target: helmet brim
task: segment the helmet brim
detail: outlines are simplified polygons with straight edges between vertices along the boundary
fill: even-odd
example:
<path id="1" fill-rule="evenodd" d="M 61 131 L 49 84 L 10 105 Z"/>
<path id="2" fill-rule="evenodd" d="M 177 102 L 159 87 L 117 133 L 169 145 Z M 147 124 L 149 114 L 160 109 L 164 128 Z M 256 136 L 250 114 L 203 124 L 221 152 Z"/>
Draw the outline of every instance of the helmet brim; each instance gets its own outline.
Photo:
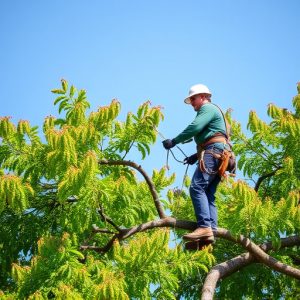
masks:
<path id="1" fill-rule="evenodd" d="M 213 94 L 209 93 L 194 93 L 188 96 L 188 97 L 184 99 L 184 103 L 189 104 L 191 104 L 191 102 L 190 98 L 196 95 L 201 94 L 206 94 L 211 96 Z"/>

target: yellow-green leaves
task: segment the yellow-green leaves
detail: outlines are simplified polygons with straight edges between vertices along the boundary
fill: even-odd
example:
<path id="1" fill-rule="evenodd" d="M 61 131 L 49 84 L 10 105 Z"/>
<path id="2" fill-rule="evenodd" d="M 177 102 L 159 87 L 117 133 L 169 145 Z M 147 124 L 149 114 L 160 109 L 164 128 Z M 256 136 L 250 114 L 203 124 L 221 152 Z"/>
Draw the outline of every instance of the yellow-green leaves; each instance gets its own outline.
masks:
<path id="1" fill-rule="evenodd" d="M 271 103 L 268 105 L 268 109 L 267 112 L 270 117 L 274 119 L 277 119 L 283 116 L 283 110 L 275 105 L 276 104 Z"/>
<path id="2" fill-rule="evenodd" d="M 65 201 L 68 196 L 73 196 L 79 194 L 81 189 L 86 187 L 90 181 L 94 181 L 98 166 L 97 161 L 96 154 L 90 151 L 85 156 L 82 161 L 79 165 L 79 167 L 71 166 L 67 170 L 63 177 L 58 186 L 58 197 L 60 201 Z"/>
<path id="3" fill-rule="evenodd" d="M 20 284 L 21 283 L 22 283 L 25 278 L 26 274 L 29 272 L 30 268 L 28 266 L 26 267 L 22 267 L 19 265 L 15 263 L 13 263 L 12 268 L 12 276 L 14 280 Z"/>
<path id="4" fill-rule="evenodd" d="M 89 121 L 96 129 L 98 131 L 103 135 L 111 133 L 113 121 L 116 119 L 119 114 L 120 110 L 121 107 L 120 102 L 115 99 L 111 101 L 110 105 L 101 107 L 95 112 L 92 112 L 89 117 Z"/>
<path id="5" fill-rule="evenodd" d="M 174 172 L 168 179 L 166 176 L 166 168 L 162 167 L 159 171 L 157 170 L 153 170 L 153 172 L 152 179 L 155 185 L 157 191 L 160 191 L 169 186 L 175 181 L 176 174 Z"/>
<path id="6" fill-rule="evenodd" d="M 62 79 L 61 84 L 62 82 L 62 89 L 58 89 L 52 90 L 52 93 L 58 94 L 62 95 L 56 98 L 54 102 L 54 106 L 55 105 L 59 104 L 59 113 L 66 110 L 66 123 L 72 125 L 78 125 L 86 121 L 85 112 L 86 114 L 86 109 L 90 107 L 88 100 L 87 102 L 86 91 L 84 90 L 80 90 L 77 92 L 76 88 L 72 85 L 68 93 L 68 84 L 66 80 Z M 77 98 L 76 96 L 77 93 Z"/>
<path id="7" fill-rule="evenodd" d="M 12 117 L 0 117 L 0 137 L 4 138 L 8 138 L 10 136 L 14 133 L 15 133 L 16 129 L 13 123 L 10 122 L 10 118 Z"/>
<path id="8" fill-rule="evenodd" d="M 96 299 L 108 299 L 125 300 L 129 300 L 129 298 L 126 292 L 126 284 L 124 276 L 125 275 L 120 272 L 115 272 L 106 268 L 104 268 L 99 272 L 98 279 L 100 283 L 99 284 L 95 286 L 94 294 Z"/>
<path id="9" fill-rule="evenodd" d="M 68 89 L 68 84 L 66 80 L 63 79 L 61 80 L 63 91 L 66 93 Z"/>
<path id="10" fill-rule="evenodd" d="M 38 252 L 31 260 L 30 266 L 21 267 L 19 264 L 13 264 L 13 277 L 19 287 L 18 292 L 19 298 L 34 299 L 47 299 L 49 291 L 56 299 L 82 299 L 91 298 L 92 292 L 89 288 L 93 285 L 86 267 L 78 261 L 84 258 L 83 254 L 75 248 L 68 233 L 64 233 L 61 238 L 49 236 L 41 238 L 38 242 Z M 84 291 L 85 297 L 82 297 L 82 291 Z"/>
<path id="11" fill-rule="evenodd" d="M 17 132 L 23 135 L 26 134 L 30 134 L 30 126 L 28 121 L 26 120 L 20 120 L 18 123 L 17 128 Z"/>
<path id="12" fill-rule="evenodd" d="M 157 133 L 157 127 L 159 123 L 163 118 L 161 107 L 151 107 L 149 101 L 143 104 L 139 107 L 136 116 L 131 111 L 127 115 L 126 121 L 123 123 L 115 123 L 115 129 L 114 136 L 115 140 L 111 142 L 111 146 L 112 150 L 116 150 L 122 153 L 123 152 L 125 153 L 123 157 L 125 157 L 130 150 L 131 150 L 133 146 L 136 146 L 138 151 L 142 154 L 143 160 L 150 153 L 150 149 L 149 145 L 155 142 Z"/>
<path id="13" fill-rule="evenodd" d="M 33 196 L 34 192 L 31 186 L 27 183 L 23 183 L 21 178 L 17 176 L 11 175 L 2 175 L 0 178 L 0 213 L 5 207 L 9 207 L 19 213 L 20 213 L 27 207 L 28 203 L 28 198 Z"/>
<path id="14" fill-rule="evenodd" d="M 170 237 L 170 229 L 161 229 L 148 233 L 140 233 L 128 242 L 123 244 L 115 243 L 113 250 L 113 256 L 114 266 L 121 270 L 126 270 L 126 274 L 137 274 L 134 276 L 126 276 L 127 289 L 132 298 L 145 299 L 150 299 L 153 297 L 157 299 L 174 299 L 174 296 L 180 287 L 181 282 L 187 278 L 193 279 L 198 278 L 199 273 L 207 272 L 209 267 L 214 261 L 213 255 L 207 249 L 203 251 L 187 252 L 183 251 L 181 246 L 169 247 Z M 153 293 L 150 292 L 152 286 Z"/>
<path id="15" fill-rule="evenodd" d="M 250 129 L 252 133 L 262 133 L 260 134 L 266 133 L 270 131 L 270 127 L 264 122 L 260 119 L 258 117 L 255 111 L 251 111 L 249 114 L 248 128 Z"/>
<path id="16" fill-rule="evenodd" d="M 76 165 L 77 161 L 76 140 L 72 136 L 70 131 L 68 127 L 64 127 L 64 129 L 60 130 L 48 130 L 46 136 L 49 146 L 50 150 L 47 154 L 47 162 L 50 167 L 49 170 L 49 175 L 51 178 L 54 174 L 58 174 L 63 171 L 70 165 Z"/>
<path id="17" fill-rule="evenodd" d="M 300 114 L 300 93 L 297 94 L 299 95 L 296 95 L 293 99 L 293 105 L 295 109 L 296 113 L 299 118 Z M 298 89 L 299 87 L 300 85 L 298 85 Z"/>
<path id="18" fill-rule="evenodd" d="M 55 125 L 55 120 L 56 118 L 52 116 L 49 116 L 45 118 L 43 126 L 43 132 L 45 133 L 49 130 L 53 129 Z"/>
<path id="19" fill-rule="evenodd" d="M 269 104 L 268 111 L 268 115 L 272 117 L 275 120 L 271 123 L 273 124 L 273 128 L 283 132 L 283 133 L 292 135 L 294 137 L 298 137 L 300 133 L 300 127 L 299 110 L 300 96 L 298 93 L 298 95 L 294 97 L 293 102 L 296 112 L 296 116 L 291 112 L 290 112 L 286 109 L 284 109 L 280 108 L 273 104 Z"/>
<path id="20" fill-rule="evenodd" d="M 251 235 L 252 240 L 258 239 L 258 241 L 268 235 L 276 240 L 280 237 L 280 233 L 287 233 L 292 234 L 299 229 L 300 222 L 299 217 L 300 207 L 298 203 L 299 192 L 294 191 L 288 194 L 285 198 L 281 198 L 279 202 L 274 202 L 269 198 L 261 199 L 254 189 L 242 181 L 232 182 L 230 184 L 222 183 L 217 193 L 219 211 L 220 227 L 230 228 L 231 233 Z"/>

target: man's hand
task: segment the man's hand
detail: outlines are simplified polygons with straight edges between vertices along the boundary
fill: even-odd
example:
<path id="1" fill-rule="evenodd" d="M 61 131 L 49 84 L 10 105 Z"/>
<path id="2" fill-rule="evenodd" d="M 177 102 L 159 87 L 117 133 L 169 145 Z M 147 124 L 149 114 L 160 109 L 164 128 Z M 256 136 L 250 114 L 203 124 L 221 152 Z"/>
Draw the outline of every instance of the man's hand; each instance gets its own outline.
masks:
<path id="1" fill-rule="evenodd" d="M 169 150 L 169 149 L 173 148 L 176 144 L 174 140 L 172 139 L 173 140 L 169 139 L 167 139 L 162 142 L 165 149 Z"/>
<path id="2" fill-rule="evenodd" d="M 194 154 L 190 156 L 185 158 L 184 160 L 184 164 L 188 164 L 191 165 L 195 164 L 198 159 L 197 153 Z"/>

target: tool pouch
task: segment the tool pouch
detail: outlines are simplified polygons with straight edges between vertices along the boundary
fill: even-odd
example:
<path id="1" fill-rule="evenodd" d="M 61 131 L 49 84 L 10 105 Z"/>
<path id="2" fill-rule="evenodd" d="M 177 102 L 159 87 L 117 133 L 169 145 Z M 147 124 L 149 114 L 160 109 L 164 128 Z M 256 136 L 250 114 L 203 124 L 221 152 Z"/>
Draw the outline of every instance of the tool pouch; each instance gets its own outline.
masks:
<path id="1" fill-rule="evenodd" d="M 236 157 L 234 153 L 234 152 L 231 151 L 231 155 L 228 163 L 227 171 L 231 174 L 234 174 L 232 175 L 230 176 L 235 176 L 236 168 Z"/>
<path id="2" fill-rule="evenodd" d="M 229 172 L 229 176 L 235 176 L 236 164 L 236 159 L 234 153 L 231 151 L 224 149 L 220 159 L 221 161 L 221 163 L 219 167 L 218 173 L 220 177 L 226 177 L 226 176 L 225 172 L 228 171 Z"/>

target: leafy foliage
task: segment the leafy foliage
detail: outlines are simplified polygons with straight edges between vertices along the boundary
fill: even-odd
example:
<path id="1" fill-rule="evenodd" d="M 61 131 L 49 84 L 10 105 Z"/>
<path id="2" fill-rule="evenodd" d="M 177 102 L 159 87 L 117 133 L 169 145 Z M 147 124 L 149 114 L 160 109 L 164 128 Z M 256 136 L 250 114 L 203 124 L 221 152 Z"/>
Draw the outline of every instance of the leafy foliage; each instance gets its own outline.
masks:
<path id="1" fill-rule="evenodd" d="M 2 227 L 0 234 L 0 299 L 181 299 L 197 299 L 207 272 L 213 264 L 225 261 L 241 253 L 241 246 L 219 239 L 216 244 L 201 251 L 187 252 L 178 240 L 185 231 L 172 228 L 155 229 L 135 234 L 126 239 L 117 240 L 121 233 L 153 220 L 157 220 L 157 211 L 147 183 L 139 178 L 136 173 L 126 165 L 99 164 L 100 161 L 122 161 L 132 151 L 138 151 L 142 160 L 150 154 L 151 146 L 157 139 L 157 128 L 163 117 L 160 107 L 152 107 L 150 102 L 143 103 L 135 113 L 129 112 L 124 121 L 119 119 L 121 104 L 115 99 L 109 104 L 91 112 L 86 92 L 69 85 L 67 81 L 61 80 L 61 88 L 52 91 L 57 97 L 53 102 L 58 108 L 59 117 L 49 116 L 44 119 L 42 138 L 37 127 L 31 127 L 29 121 L 21 120 L 15 126 L 9 117 L 0 117 L 0 220 Z M 235 235 L 244 234 L 258 244 L 272 240 L 274 248 L 272 255 L 282 261 L 295 266 L 299 261 L 299 247 L 279 250 L 281 237 L 299 234 L 300 222 L 299 193 L 300 189 L 299 174 L 300 93 L 293 100 L 294 113 L 270 104 L 268 109 L 269 123 L 262 121 L 255 112 L 250 112 L 248 126 L 250 138 L 242 132 L 240 124 L 227 115 L 232 127 L 234 147 L 239 157 L 239 166 L 247 180 L 225 181 L 220 185 L 217 194 L 219 213 L 219 225 L 229 229 Z M 294 298 L 299 292 L 299 283 L 266 268 L 254 266 L 247 267 L 223 281 L 217 292 L 219 298 Z M 158 196 L 165 208 L 177 219 L 194 220 L 194 214 L 187 190 L 190 180 L 185 178 L 185 190 L 172 189 L 175 174 L 168 177 L 164 168 L 157 170 L 149 177 Z"/>

